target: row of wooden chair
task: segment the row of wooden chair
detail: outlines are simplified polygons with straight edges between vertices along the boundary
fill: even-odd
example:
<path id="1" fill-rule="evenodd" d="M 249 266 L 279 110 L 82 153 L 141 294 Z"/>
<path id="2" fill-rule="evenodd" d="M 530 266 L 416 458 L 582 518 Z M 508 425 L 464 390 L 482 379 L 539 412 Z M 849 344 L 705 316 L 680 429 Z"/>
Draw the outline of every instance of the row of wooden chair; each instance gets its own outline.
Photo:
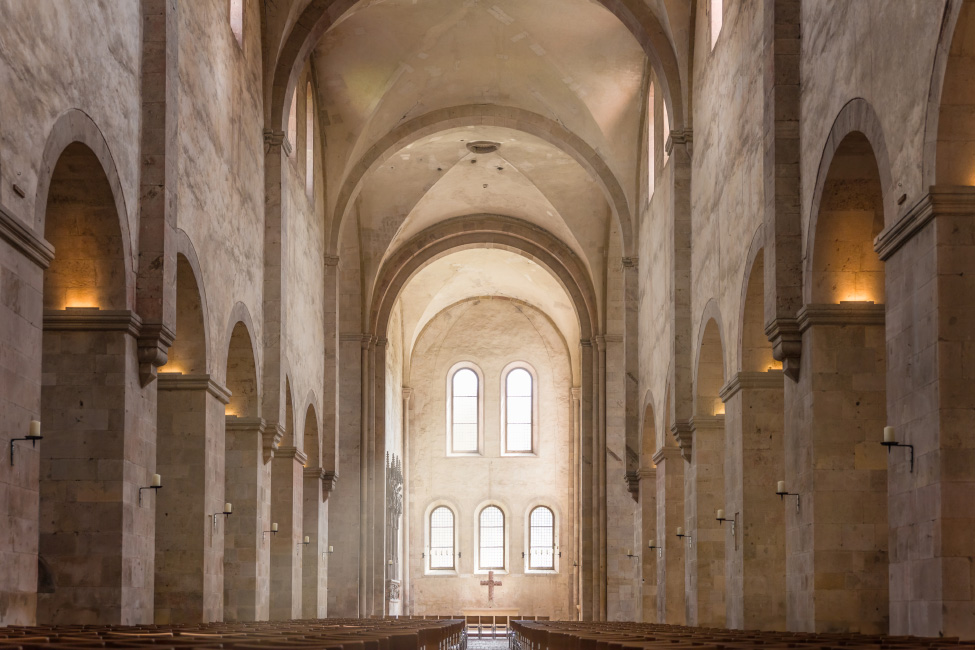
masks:
<path id="1" fill-rule="evenodd" d="M 962 641 L 957 638 L 929 638 L 901 636 L 824 633 L 770 632 L 653 624 L 609 622 L 593 622 L 511 621 L 512 645 L 515 650 L 681 650 L 692 647 L 698 650 L 975 650 L 975 641 Z"/>
<path id="2" fill-rule="evenodd" d="M 442 620 L 414 619 L 324 619 L 250 623 L 214 623 L 194 625 L 92 626 L 85 625 L 63 626 L 13 626 L 0 628 L 0 650 L 87 650 L 93 648 L 152 648 L 156 650 L 202 650 L 221 649 L 242 650 L 276 648 L 290 648 L 340 650 L 462 650 L 465 640 L 463 618 Z"/>
<path id="3" fill-rule="evenodd" d="M 506 638 L 509 631 L 509 621 L 521 620 L 528 621 L 547 621 L 551 618 L 547 616 L 514 616 L 491 615 L 487 616 L 466 616 L 466 627 L 468 638 Z"/>

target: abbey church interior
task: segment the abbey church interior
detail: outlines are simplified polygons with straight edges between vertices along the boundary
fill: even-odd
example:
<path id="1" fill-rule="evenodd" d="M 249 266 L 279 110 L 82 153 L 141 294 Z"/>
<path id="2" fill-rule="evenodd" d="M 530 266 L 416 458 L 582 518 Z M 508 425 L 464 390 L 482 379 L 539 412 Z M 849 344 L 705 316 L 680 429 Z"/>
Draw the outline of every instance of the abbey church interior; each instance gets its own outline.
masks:
<path id="1" fill-rule="evenodd" d="M 770 634 L 770 647 L 829 648 L 815 639 L 907 639 L 975 639 L 975 0 L 0 0 L 0 647 L 57 641 L 110 643 L 125 628 L 180 647 L 233 647 L 252 634 L 279 648 L 352 633 L 418 639 L 415 645 L 376 645 L 374 650 L 464 650 L 478 636 L 506 637 L 514 650 L 550 650 L 573 634 L 675 635 L 668 649 L 711 635 Z"/>

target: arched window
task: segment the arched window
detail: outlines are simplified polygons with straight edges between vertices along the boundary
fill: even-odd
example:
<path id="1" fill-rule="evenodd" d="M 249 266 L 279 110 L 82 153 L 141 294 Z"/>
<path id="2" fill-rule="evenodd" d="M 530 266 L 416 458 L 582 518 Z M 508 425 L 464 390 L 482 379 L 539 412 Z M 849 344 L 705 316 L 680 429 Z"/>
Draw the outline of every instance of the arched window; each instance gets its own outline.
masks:
<path id="1" fill-rule="evenodd" d="M 238 46 L 242 47 L 243 35 L 243 0 L 229 0 L 229 21 L 231 29 L 237 42 Z"/>
<path id="2" fill-rule="evenodd" d="M 454 372 L 450 380 L 450 451 L 456 453 L 476 453 L 479 449 L 479 391 L 480 383 L 478 374 L 471 367 L 461 367 Z"/>
<path id="3" fill-rule="evenodd" d="M 292 93 L 287 130 L 287 137 L 293 154 L 297 145 L 297 118 L 296 114 L 297 98 L 297 85 Z"/>
<path id="4" fill-rule="evenodd" d="M 504 515 L 501 509 L 496 506 L 487 506 L 481 511 L 479 519 L 479 552 L 478 565 L 479 569 L 491 570 L 504 569 L 504 552 L 505 526 Z"/>
<path id="5" fill-rule="evenodd" d="M 648 139 L 647 156 L 648 184 L 647 197 L 648 201 L 653 194 L 655 186 L 655 129 L 654 118 L 655 112 L 654 87 L 651 82 L 649 90 L 647 108 L 647 133 Z"/>
<path id="6" fill-rule="evenodd" d="M 711 49 L 713 50 L 721 30 L 723 22 L 723 4 L 724 0 L 710 0 L 710 33 Z"/>
<path id="7" fill-rule="evenodd" d="M 309 81 L 306 88 L 306 131 L 305 135 L 306 153 L 306 167 L 305 171 L 306 187 L 306 193 L 309 199 L 313 199 L 314 195 L 314 105 L 312 85 Z"/>
<path id="8" fill-rule="evenodd" d="M 530 514 L 529 553 L 529 569 L 554 569 L 554 515 L 551 509 L 544 506 L 540 506 L 533 509 Z"/>
<path id="9" fill-rule="evenodd" d="M 430 554 L 429 569 L 454 569 L 454 514 L 447 506 L 439 506 L 433 510 L 430 516 L 429 544 Z"/>
<path id="10" fill-rule="evenodd" d="M 533 382 L 533 376 L 525 367 L 514 367 L 505 376 L 505 384 L 504 421 L 505 425 L 504 448 L 505 453 L 524 453 L 533 451 Z"/>

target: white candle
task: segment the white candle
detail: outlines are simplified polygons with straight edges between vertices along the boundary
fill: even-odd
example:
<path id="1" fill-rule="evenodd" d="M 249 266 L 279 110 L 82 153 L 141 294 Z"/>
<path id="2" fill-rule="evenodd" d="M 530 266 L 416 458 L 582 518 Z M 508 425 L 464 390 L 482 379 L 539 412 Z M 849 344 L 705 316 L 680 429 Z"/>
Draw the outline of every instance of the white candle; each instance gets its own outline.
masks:
<path id="1" fill-rule="evenodd" d="M 886 443 L 891 443 L 896 442 L 895 433 L 894 427 L 890 426 L 885 426 L 883 431 L 884 441 Z"/>
<path id="2" fill-rule="evenodd" d="M 271 526 L 271 531 L 276 533 L 279 529 L 279 525 L 277 522 L 273 522 Z"/>
<path id="3" fill-rule="evenodd" d="M 228 502 L 224 504 L 224 514 L 231 514 L 233 505 L 229 502 Z"/>
<path id="4" fill-rule="evenodd" d="M 310 543 L 310 539 L 309 536 L 304 536 L 303 544 L 308 544 Z"/>
<path id="5" fill-rule="evenodd" d="M 162 485 L 161 478 L 161 474 L 153 474 L 151 480 L 150 486 L 156 488 L 161 487 Z"/>
<path id="6" fill-rule="evenodd" d="M 678 536 L 682 536 L 683 534 L 683 529 L 682 527 L 678 527 L 677 530 L 677 534 Z"/>
<path id="7" fill-rule="evenodd" d="M 718 509 L 717 511 L 716 518 L 719 519 L 724 519 L 724 510 L 722 509 Z"/>
<path id="8" fill-rule="evenodd" d="M 632 549 L 628 548 L 626 550 L 626 554 L 627 556 L 631 556 L 632 554 Z"/>
<path id="9" fill-rule="evenodd" d="M 332 546 L 328 546 L 328 553 L 333 553 L 334 551 L 334 547 Z"/>
<path id="10" fill-rule="evenodd" d="M 648 548 L 654 548 L 655 546 L 654 541 L 656 540 L 651 539 L 648 544 Z"/>
<path id="11" fill-rule="evenodd" d="M 32 420 L 30 421 L 28 437 L 33 438 L 37 438 L 41 437 L 40 426 L 40 422 L 36 420 Z"/>
<path id="12" fill-rule="evenodd" d="M 777 482 L 777 493 L 781 494 L 786 492 L 785 485 L 785 481 L 781 480 Z"/>
<path id="13" fill-rule="evenodd" d="M 393 565 L 393 560 L 388 560 L 388 565 L 391 566 Z M 306 536 L 306 540 L 307 542 L 307 538 Z"/>

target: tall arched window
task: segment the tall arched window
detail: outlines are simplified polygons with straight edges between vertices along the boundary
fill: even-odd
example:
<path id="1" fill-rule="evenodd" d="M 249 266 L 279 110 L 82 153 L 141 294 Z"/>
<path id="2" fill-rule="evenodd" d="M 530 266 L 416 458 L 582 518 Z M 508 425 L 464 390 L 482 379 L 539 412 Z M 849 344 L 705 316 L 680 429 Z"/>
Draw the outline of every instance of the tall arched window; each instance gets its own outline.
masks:
<path id="1" fill-rule="evenodd" d="M 454 569 L 454 514 L 447 506 L 439 506 L 433 510 L 430 516 L 430 528 L 429 532 L 430 546 L 430 569 Z"/>
<path id="2" fill-rule="evenodd" d="M 652 82 L 649 89 L 647 108 L 647 127 L 648 145 L 647 149 L 648 155 L 647 161 L 648 177 L 648 184 L 647 197 L 648 201 L 652 197 L 655 187 L 655 128 L 654 119 L 655 111 L 654 88 Z"/>
<path id="3" fill-rule="evenodd" d="M 533 509 L 530 514 L 529 553 L 529 569 L 554 569 L 554 515 L 551 509 L 544 506 L 540 506 Z"/>
<path id="4" fill-rule="evenodd" d="M 306 166 L 305 170 L 306 188 L 306 193 L 309 199 L 313 199 L 314 195 L 314 144 L 315 140 L 314 135 L 314 105 L 312 85 L 309 81 L 306 88 L 306 131 L 305 135 L 306 153 Z"/>
<path id="5" fill-rule="evenodd" d="M 229 0 L 229 18 L 230 26 L 238 45 L 242 47 L 243 33 L 243 0 Z"/>
<path id="6" fill-rule="evenodd" d="M 504 569 L 504 555 L 505 524 L 503 511 L 496 506 L 487 506 L 481 512 L 479 518 L 479 547 L 478 568 L 490 570 Z"/>
<path id="7" fill-rule="evenodd" d="M 505 425 L 504 448 L 505 453 L 524 453 L 533 451 L 533 392 L 534 384 L 532 375 L 525 367 L 514 367 L 505 376 L 505 384 L 504 421 Z"/>
<path id="8" fill-rule="evenodd" d="M 450 380 L 450 451 L 456 453 L 476 453 L 479 449 L 479 392 L 480 382 L 478 374 L 471 367 L 461 367 L 454 372 Z"/>
<path id="9" fill-rule="evenodd" d="M 287 131 L 287 138 L 293 154 L 297 145 L 297 117 L 296 113 L 297 99 L 297 85 L 292 93 L 291 104 L 289 110 L 289 115 Z"/>
<path id="10" fill-rule="evenodd" d="M 724 0 L 710 0 L 710 27 L 711 49 L 713 50 L 721 30 L 723 22 L 723 4 Z"/>

